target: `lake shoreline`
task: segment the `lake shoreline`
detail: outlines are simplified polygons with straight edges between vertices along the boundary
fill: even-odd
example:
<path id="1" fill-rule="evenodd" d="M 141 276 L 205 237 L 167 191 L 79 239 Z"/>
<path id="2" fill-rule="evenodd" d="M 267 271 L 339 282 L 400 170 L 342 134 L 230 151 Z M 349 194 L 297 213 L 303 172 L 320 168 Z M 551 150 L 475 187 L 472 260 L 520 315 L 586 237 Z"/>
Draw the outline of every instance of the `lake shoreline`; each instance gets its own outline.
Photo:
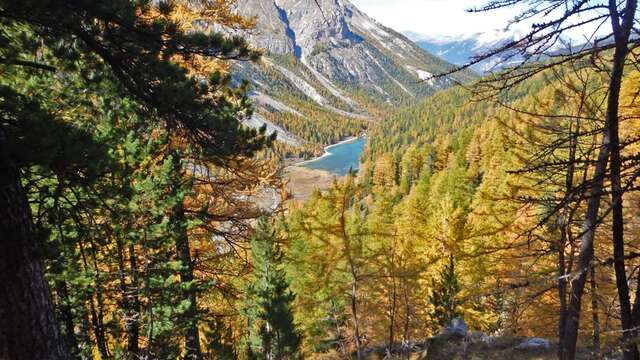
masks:
<path id="1" fill-rule="evenodd" d="M 338 146 L 351 142 L 355 141 L 362 137 L 364 137 L 364 135 L 360 135 L 358 136 L 353 136 L 339 142 L 324 147 L 324 154 L 320 156 L 311 159 L 293 163 L 293 164 L 289 166 L 302 166 L 322 159 L 326 157 L 331 155 L 331 154 L 328 150 L 337 146 Z"/>
<path id="2" fill-rule="evenodd" d="M 330 170 L 314 168 L 305 166 L 324 159 L 334 154 L 328 151 L 336 147 L 360 140 L 365 138 L 365 134 L 356 136 L 352 136 L 334 144 L 329 145 L 324 148 L 325 154 L 308 160 L 294 162 L 284 167 L 284 176 L 287 180 L 289 189 L 295 200 L 305 200 L 311 195 L 315 188 L 323 192 L 329 189 L 336 179 L 340 179 L 345 176 Z"/>

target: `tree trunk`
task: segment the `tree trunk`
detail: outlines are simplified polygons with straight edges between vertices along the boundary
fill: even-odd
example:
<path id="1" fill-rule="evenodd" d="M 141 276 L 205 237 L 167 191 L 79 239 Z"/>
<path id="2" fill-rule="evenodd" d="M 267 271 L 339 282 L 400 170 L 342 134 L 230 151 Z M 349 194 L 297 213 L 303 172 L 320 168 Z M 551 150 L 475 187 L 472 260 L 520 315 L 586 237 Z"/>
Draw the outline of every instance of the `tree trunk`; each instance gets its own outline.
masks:
<path id="1" fill-rule="evenodd" d="M 619 99 L 625 59 L 628 53 L 628 42 L 637 6 L 637 0 L 628 0 L 626 4 L 623 22 L 620 26 L 616 0 L 610 0 L 610 13 L 616 45 L 613 59 L 607 104 L 606 120 L 603 138 L 599 153 L 593 178 L 591 192 L 584 222 L 581 248 L 579 256 L 577 269 L 578 273 L 571 282 L 571 300 L 569 305 L 566 331 L 565 358 L 571 360 L 575 359 L 582 296 L 588 271 L 593 258 L 595 229 L 597 225 L 599 210 L 608 158 L 619 149 L 618 118 Z M 612 173 L 613 201 L 613 231 L 614 251 L 623 244 L 622 227 L 615 221 L 621 221 L 622 202 L 620 198 L 616 200 L 616 191 L 621 198 L 621 194 L 617 189 L 614 178 Z M 623 299 L 621 299 L 621 310 L 623 333 L 623 339 L 628 339 L 632 323 L 630 311 L 628 315 L 623 313 Z M 634 345 L 624 351 L 624 360 L 637 359 L 637 349 Z M 617 284 L 622 286 L 618 267 L 614 262 L 616 269 Z M 624 295 L 624 284 L 622 289 L 618 288 L 619 296 Z M 625 260 L 615 256 L 616 262 Z M 619 182 L 619 164 L 617 164 Z M 626 296 L 629 296 L 627 287 Z M 626 285 L 626 274 L 624 281 Z M 624 252 L 622 247 L 622 256 Z"/>
<path id="2" fill-rule="evenodd" d="M 389 341 L 389 347 L 392 347 L 395 341 L 395 325 L 397 310 L 397 281 L 396 276 L 397 272 L 396 268 L 395 257 L 396 248 L 395 243 L 395 235 L 392 240 L 392 244 L 390 258 L 390 278 L 392 283 L 391 286 L 392 286 L 390 294 L 389 305 Z"/>
<path id="3" fill-rule="evenodd" d="M 408 287 L 408 286 L 405 280 L 403 288 L 403 296 L 405 308 L 405 316 L 403 330 L 403 340 L 406 344 L 410 341 L 409 337 L 409 333 L 411 314 L 411 307 L 409 302 Z"/>
<path id="4" fill-rule="evenodd" d="M 628 44 L 631 28 L 633 24 L 637 5 L 635 0 L 631 0 L 627 2 L 625 18 L 620 26 L 618 14 L 611 16 L 616 45 L 613 62 L 613 67 L 611 75 L 607 114 L 610 134 L 610 160 L 612 207 L 612 237 L 614 252 L 614 266 L 616 277 L 616 284 L 620 306 L 620 315 L 623 334 L 622 338 L 624 345 L 624 360 L 640 360 L 640 355 L 634 340 L 636 333 L 633 329 L 633 324 L 631 312 L 630 294 L 625 266 L 623 203 L 623 192 L 621 180 L 621 167 L 618 110 L 621 84 L 624 71 L 624 63 L 629 51 Z M 614 15 L 617 10 L 617 4 L 616 0 L 610 0 L 610 12 Z"/>
<path id="5" fill-rule="evenodd" d="M 361 344 L 359 330 L 359 322 L 357 308 L 357 284 L 356 275 L 352 274 L 353 278 L 352 281 L 351 304 L 351 308 L 353 319 L 354 336 L 354 340 L 356 348 L 357 359 L 361 359 Z"/>
<path id="6" fill-rule="evenodd" d="M 138 313 L 135 308 L 135 304 L 137 301 L 137 295 L 136 265 L 135 254 L 133 250 L 133 245 L 129 245 L 129 272 L 126 268 L 126 262 L 123 245 L 121 239 L 116 239 L 116 243 L 118 255 L 119 277 L 121 297 L 121 305 L 125 312 L 124 319 L 127 336 L 127 347 L 128 355 L 136 359 L 139 355 L 139 330 L 137 324 L 137 319 Z M 130 284 L 127 284 L 126 277 L 127 272 L 130 274 Z"/>
<path id="7" fill-rule="evenodd" d="M 180 276 L 180 280 L 182 288 L 182 299 L 189 302 L 188 307 L 182 315 L 182 318 L 185 323 L 185 342 L 186 354 L 185 358 L 191 360 L 197 360 L 202 359 L 199 336 L 197 317 L 197 298 L 196 289 L 194 286 L 193 263 L 191 258 L 189 240 L 186 227 L 186 219 L 183 204 L 180 200 L 173 209 L 171 221 L 174 223 L 174 231 L 176 251 L 176 257 L 181 263 Z M 172 153 L 175 182 L 172 186 L 172 192 L 174 197 L 180 190 L 182 180 L 183 165 L 180 157 L 177 151 L 173 151 Z"/>
<path id="8" fill-rule="evenodd" d="M 591 183 L 591 193 L 589 197 L 587 209 L 582 227 L 582 231 L 580 249 L 577 261 L 576 274 L 572 278 L 570 284 L 570 301 L 567 309 L 563 343 L 564 348 L 562 360 L 574 360 L 576 351 L 578 334 L 579 329 L 582 297 L 587 276 L 590 269 L 594 251 L 594 246 L 595 228 L 598 222 L 598 216 L 602 194 L 604 178 L 609 156 L 609 136 L 608 131 L 605 131 L 600 148 L 595 170 Z"/>
<path id="9" fill-rule="evenodd" d="M 64 347 L 47 282 L 44 276 L 43 266 L 38 256 L 38 246 L 28 202 L 20 180 L 19 171 L 12 162 L 7 151 L 5 134 L 0 127 L 0 240 L 1 244 L 0 263 L 0 352 L 5 352 L 11 360 L 52 359 L 70 359 L 68 352 Z"/>
<path id="10" fill-rule="evenodd" d="M 558 285 L 559 307 L 558 358 L 563 360 L 564 354 L 565 328 L 566 324 L 567 310 L 566 288 L 567 282 L 566 276 L 567 274 L 567 266 L 565 257 L 565 253 L 567 245 L 570 240 L 572 217 L 569 202 L 570 195 L 573 191 L 573 187 L 577 144 L 577 139 L 580 129 L 580 125 L 578 122 L 575 133 L 570 125 L 569 132 L 570 139 L 569 150 L 569 164 L 565 178 L 565 192 L 563 209 L 558 219 L 558 225 L 560 229 L 560 239 L 558 245 Z"/>
<path id="11" fill-rule="evenodd" d="M 396 316 L 397 298 L 397 291 L 396 280 L 394 276 L 392 276 L 392 289 L 391 294 L 389 314 L 390 318 L 389 329 L 389 346 L 392 347 L 395 341 L 395 320 Z"/>
<path id="12" fill-rule="evenodd" d="M 559 258 L 558 261 L 558 270 L 559 276 L 558 285 L 559 307 L 559 314 L 558 353 L 558 358 L 563 360 L 565 346 L 564 345 L 565 336 L 564 335 L 565 331 L 567 311 L 566 296 L 566 281 L 565 274 L 566 276 L 564 249 L 565 242 L 561 242 L 558 251 Z M 564 230 L 562 230 L 563 234 Z"/>
<path id="13" fill-rule="evenodd" d="M 100 359 L 108 359 L 109 355 L 106 343 L 106 339 L 100 315 L 98 311 L 94 302 L 94 294 L 90 294 L 89 303 L 91 315 L 91 322 L 96 344 L 97 346 L 100 357 Z"/>
<path id="14" fill-rule="evenodd" d="M 189 241 L 187 235 L 183 233 L 179 235 L 176 244 L 177 255 L 182 264 L 180 274 L 180 278 L 183 288 L 182 292 L 183 299 L 189 301 L 189 306 L 183 315 L 186 322 L 185 339 L 185 344 L 187 351 L 186 359 L 202 359 L 200 350 L 199 335 L 196 318 L 197 314 L 196 291 L 193 284 L 194 277 L 193 274 L 193 267 L 191 259 Z"/>
<path id="15" fill-rule="evenodd" d="M 88 312 L 87 311 L 86 305 L 83 300 L 79 310 L 81 311 L 79 326 L 78 337 L 80 341 L 80 345 L 79 348 L 80 352 L 80 356 L 83 360 L 91 358 L 91 347 L 92 349 L 91 339 L 90 335 L 91 329 Z"/>
<path id="16" fill-rule="evenodd" d="M 597 288 L 596 275 L 596 270 L 594 267 L 591 272 L 590 286 L 591 288 L 591 304 L 592 312 L 593 342 L 593 346 L 595 355 L 599 358 L 600 356 L 600 326 L 598 310 Z"/>
<path id="17" fill-rule="evenodd" d="M 56 282 L 56 293 L 58 294 L 61 320 L 64 326 L 63 336 L 65 340 L 65 344 L 68 348 L 72 357 L 78 358 L 77 354 L 79 349 L 77 340 L 72 312 L 72 306 L 70 302 L 67 283 L 61 280 Z"/>
<path id="18" fill-rule="evenodd" d="M 129 269 L 130 273 L 129 300 L 130 311 L 128 314 L 127 332 L 128 338 L 128 351 L 135 356 L 139 357 L 140 348 L 139 347 L 139 336 L 140 330 L 139 321 L 141 309 L 140 308 L 138 279 L 137 262 L 137 258 L 134 245 L 130 243 L 129 248 Z"/>
<path id="19" fill-rule="evenodd" d="M 103 360 L 104 359 L 108 359 L 110 355 L 108 348 L 104 322 L 104 303 L 102 293 L 102 286 L 100 277 L 100 273 L 96 256 L 97 249 L 95 244 L 90 239 L 91 247 L 91 253 L 93 265 L 94 279 L 95 283 L 91 300 L 92 318 L 95 336 L 98 349 Z M 93 298 L 95 294 L 96 303 L 94 306 Z"/>

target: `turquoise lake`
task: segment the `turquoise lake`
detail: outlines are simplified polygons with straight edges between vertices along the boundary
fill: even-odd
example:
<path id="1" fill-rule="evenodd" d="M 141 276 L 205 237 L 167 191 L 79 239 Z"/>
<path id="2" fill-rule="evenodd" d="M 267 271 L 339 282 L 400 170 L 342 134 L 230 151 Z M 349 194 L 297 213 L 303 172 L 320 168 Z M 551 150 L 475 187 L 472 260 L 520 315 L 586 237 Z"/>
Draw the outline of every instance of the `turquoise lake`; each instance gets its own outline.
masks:
<path id="1" fill-rule="evenodd" d="M 301 165 L 305 168 L 324 170 L 329 172 L 338 176 L 344 176 L 348 173 L 349 169 L 358 170 L 360 165 L 360 158 L 365 146 L 365 141 L 364 137 L 358 137 L 358 138 L 331 146 L 325 148 L 326 154 L 322 157 L 310 161 Z"/>

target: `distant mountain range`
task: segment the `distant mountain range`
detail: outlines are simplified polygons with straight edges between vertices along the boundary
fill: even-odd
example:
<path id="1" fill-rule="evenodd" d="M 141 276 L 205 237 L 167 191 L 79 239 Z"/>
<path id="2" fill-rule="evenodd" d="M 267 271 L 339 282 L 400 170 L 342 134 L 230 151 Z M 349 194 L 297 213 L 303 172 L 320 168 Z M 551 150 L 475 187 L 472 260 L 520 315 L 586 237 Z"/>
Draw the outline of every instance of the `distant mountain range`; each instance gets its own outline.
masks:
<path id="1" fill-rule="evenodd" d="M 256 115 L 247 123 L 254 126 L 266 122 L 272 130 L 281 132 L 280 139 L 294 146 L 316 141 L 302 131 L 295 133 L 293 123 L 306 122 L 313 123 L 318 113 L 344 120 L 370 121 L 373 115 L 397 105 L 415 101 L 453 83 L 452 79 L 431 79 L 432 75 L 446 71 L 453 65 L 438 57 L 430 54 L 405 36 L 380 24 L 359 10 L 347 0 L 319 0 L 319 5 L 313 0 L 238 0 L 238 12 L 246 16 L 255 16 L 258 26 L 246 35 L 251 43 L 265 51 L 261 64 L 239 63 L 235 66 L 235 77 L 251 80 L 253 87 L 252 97 L 257 105 Z M 457 81 L 465 81 L 475 77 L 470 71 L 455 75 Z"/>
<path id="2" fill-rule="evenodd" d="M 466 64 L 475 56 L 483 54 L 511 39 L 506 37 L 496 39 L 491 41 L 481 40 L 480 35 L 457 38 L 426 36 L 414 33 L 406 33 L 405 35 L 426 51 L 435 55 L 446 61 L 459 66 Z M 507 60 L 499 56 L 495 56 L 471 67 L 472 70 L 480 74 L 499 69 L 516 64 L 521 61 L 521 57 L 517 57 Z"/>
<path id="3" fill-rule="evenodd" d="M 483 55 L 505 43 L 514 39 L 512 36 L 506 36 L 500 37 L 487 41 L 486 36 L 479 34 L 458 38 L 431 36 L 427 36 L 409 32 L 404 34 L 409 38 L 426 51 L 435 55 L 446 61 L 459 66 L 463 65 L 469 62 L 474 56 Z M 470 68 L 478 74 L 483 74 L 489 71 L 499 70 L 507 67 L 515 65 L 523 61 L 523 57 L 517 55 L 508 59 L 504 56 L 494 56 L 480 63 L 474 65 Z M 591 47 L 592 43 L 581 42 L 574 39 L 567 38 L 556 43 L 555 50 L 548 52 L 556 54 L 568 54 Z M 608 39 L 599 43 L 603 46 L 612 40 Z"/>

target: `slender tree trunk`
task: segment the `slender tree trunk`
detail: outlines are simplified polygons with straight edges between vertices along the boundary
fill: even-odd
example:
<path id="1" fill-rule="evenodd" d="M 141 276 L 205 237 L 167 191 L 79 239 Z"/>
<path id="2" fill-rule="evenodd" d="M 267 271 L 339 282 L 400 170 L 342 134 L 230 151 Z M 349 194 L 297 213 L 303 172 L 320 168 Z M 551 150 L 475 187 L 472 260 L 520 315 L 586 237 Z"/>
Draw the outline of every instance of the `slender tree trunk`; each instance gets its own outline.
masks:
<path id="1" fill-rule="evenodd" d="M 140 327 L 139 320 L 141 311 L 140 307 L 138 279 L 137 262 L 137 258 L 134 245 L 130 243 L 129 247 L 129 269 L 130 273 L 129 300 L 130 311 L 128 314 L 127 332 L 128 338 L 128 351 L 135 356 L 139 356 L 140 351 L 139 344 Z"/>
<path id="2" fill-rule="evenodd" d="M 359 323 L 357 307 L 357 277 L 355 273 L 351 273 L 353 278 L 352 281 L 351 304 L 351 309 L 353 318 L 354 338 L 356 349 L 357 359 L 361 359 L 362 357 L 361 351 L 361 347 Z"/>
<path id="3" fill-rule="evenodd" d="M 335 327 L 336 336 L 340 350 L 341 355 L 345 358 L 349 358 L 348 357 L 346 346 L 344 339 L 343 332 L 340 321 L 339 322 L 337 312 L 342 313 L 342 308 L 338 309 L 336 308 L 335 303 L 331 302 L 331 316 L 333 323 Z"/>
<path id="4" fill-rule="evenodd" d="M 616 142 L 613 150 L 619 148 L 618 119 L 619 98 L 625 60 L 628 53 L 628 42 L 637 6 L 637 0 L 627 0 L 622 24 L 620 26 L 616 0 L 610 0 L 610 13 L 616 45 L 613 59 L 607 104 L 606 120 L 603 138 L 598 157 L 592 183 L 591 193 L 583 226 L 582 240 L 577 269 L 578 273 L 571 282 L 571 299 L 568 310 L 567 326 L 565 332 L 566 342 L 565 346 L 566 350 L 565 358 L 571 360 L 575 359 L 582 297 L 586 279 L 593 258 L 595 229 L 597 225 L 600 203 L 608 159 L 612 153 L 612 141 Z M 620 221 L 621 217 L 616 220 L 616 213 L 622 211 L 622 205 L 621 198 L 616 201 L 616 180 L 612 178 L 612 186 L 614 190 L 613 208 L 614 220 L 613 230 L 614 252 L 623 242 L 622 229 L 616 221 Z M 630 312 L 625 315 L 621 298 L 621 309 L 622 325 L 625 339 L 629 339 L 632 322 Z M 637 349 L 634 344 L 623 352 L 625 360 L 637 359 Z M 614 262 L 616 269 L 617 284 L 622 286 L 618 267 Z M 618 287 L 619 296 L 624 295 L 624 285 L 623 288 Z M 614 257 L 616 262 L 625 259 Z M 625 295 L 628 296 L 628 288 Z M 626 274 L 624 281 L 626 285 Z"/>
<path id="5" fill-rule="evenodd" d="M 147 345 L 141 350 L 141 359 L 151 358 L 155 343 L 154 335 L 155 327 L 155 316 L 153 312 L 154 304 L 154 298 L 151 292 L 151 274 L 150 265 L 152 262 L 150 252 L 146 245 L 146 230 L 145 233 L 145 240 L 142 244 L 142 276 L 143 274 L 142 283 L 142 289 L 144 289 L 144 298 L 146 299 L 145 310 L 145 316 L 147 319 L 145 326 L 145 335 L 147 339 Z"/>
<path id="6" fill-rule="evenodd" d="M 172 214 L 172 222 L 174 223 L 176 254 L 177 259 L 181 262 L 180 276 L 180 280 L 182 288 L 182 298 L 189 303 L 188 307 L 182 315 L 182 318 L 185 323 L 185 336 L 186 359 L 192 360 L 197 360 L 202 359 L 199 336 L 197 317 L 197 300 L 196 289 L 194 285 L 193 264 L 191 257 L 189 240 L 186 227 L 186 218 L 182 201 L 178 202 L 173 209 Z M 175 177 L 172 192 L 175 196 L 180 190 L 180 185 L 183 180 L 183 165 L 180 157 L 177 151 L 172 152 Z"/>
<path id="7" fill-rule="evenodd" d="M 565 335 L 565 331 L 567 311 L 566 294 L 566 275 L 564 251 L 564 242 L 561 242 L 558 255 L 559 255 L 558 263 L 559 275 L 558 285 L 559 307 L 559 313 L 558 354 L 558 359 L 563 359 L 565 346 L 564 347 Z"/>
<path id="8" fill-rule="evenodd" d="M 58 294 L 61 319 L 64 326 L 63 336 L 65 340 L 65 344 L 68 348 L 72 357 L 77 358 L 78 344 L 75 332 L 74 320 L 72 313 L 72 307 L 70 302 L 67 283 L 64 281 L 56 281 L 56 293 Z"/>
<path id="9" fill-rule="evenodd" d="M 101 319 L 94 300 L 95 291 L 94 289 L 94 294 L 91 294 L 89 301 L 90 310 L 91 314 L 91 322 L 96 344 L 97 346 L 100 357 L 100 359 L 106 359 L 109 357 L 106 343 L 106 339 Z"/>
<path id="10" fill-rule="evenodd" d="M 563 360 L 565 347 L 564 343 L 565 339 L 564 335 L 565 331 L 567 312 L 567 306 L 566 289 L 567 281 L 566 277 L 567 273 L 567 266 L 565 256 L 567 244 L 569 242 L 571 221 L 571 212 L 569 208 L 569 197 L 573 190 L 576 151 L 577 145 L 577 137 L 581 128 L 578 123 L 575 133 L 571 127 L 569 130 L 570 141 L 569 156 L 569 164 L 565 179 L 565 194 L 563 208 L 558 220 L 561 235 L 558 245 L 558 291 L 559 301 L 558 358 Z"/>
<path id="11" fill-rule="evenodd" d="M 590 281 L 591 297 L 592 318 L 593 336 L 593 346 L 595 355 L 599 358 L 600 356 L 600 326 L 598 310 L 599 309 L 598 302 L 597 290 L 596 273 L 596 269 L 592 268 Z"/>
<path id="12" fill-rule="evenodd" d="M 610 160 L 612 207 L 612 238 L 614 250 L 614 266 L 616 277 L 616 284 L 620 306 L 620 315 L 623 333 L 624 355 L 624 360 L 639 360 L 640 356 L 635 341 L 637 332 L 633 330 L 633 324 L 631 312 L 630 294 L 625 266 L 623 203 L 623 193 L 621 179 L 621 168 L 618 107 L 625 60 L 628 54 L 628 44 L 631 28 L 633 24 L 637 5 L 635 0 L 627 1 L 626 12 L 622 24 L 619 26 L 619 17 L 617 13 L 617 1 L 610 0 L 610 11 L 616 46 L 611 77 L 607 116 L 610 130 Z"/>
<path id="13" fill-rule="evenodd" d="M 95 249 L 93 249 L 93 259 L 94 267 L 92 270 L 89 266 L 84 245 L 80 240 L 79 247 L 83 266 L 86 273 L 94 272 L 94 286 L 88 297 L 91 325 L 95 340 L 95 344 L 98 349 L 100 358 L 105 360 L 108 356 L 108 352 L 102 319 L 101 302 L 100 278 L 97 268 L 97 262 L 95 258 Z M 94 294 L 98 300 L 98 310 L 94 301 L 94 300 Z"/>
<path id="14" fill-rule="evenodd" d="M 93 296 L 91 300 L 91 305 L 94 312 L 93 316 L 94 320 L 94 327 L 97 345 L 100 353 L 103 359 L 109 358 L 110 354 L 108 348 L 104 322 L 104 305 L 100 275 L 96 255 L 96 246 L 92 241 L 91 246 L 91 250 L 94 274 L 95 284 L 93 293 L 95 296 L 97 308 L 94 309 Z"/>
<path id="15" fill-rule="evenodd" d="M 408 294 L 406 283 L 405 284 L 405 288 L 403 289 L 403 293 L 405 309 L 405 316 L 403 330 L 403 339 L 405 342 L 409 342 L 409 333 L 411 314 L 411 308 L 409 303 Z"/>
<path id="16" fill-rule="evenodd" d="M 53 359 L 70 359 L 61 336 L 53 305 L 49 288 L 45 278 L 42 264 L 38 256 L 38 245 L 32 221 L 30 208 L 20 180 L 19 172 L 9 156 L 4 132 L 0 129 L 0 302 L 0 353 L 5 352 L 10 360 Z"/>
<path id="17" fill-rule="evenodd" d="M 346 220 L 345 216 L 348 208 L 348 195 L 353 180 L 351 174 L 347 179 L 347 184 L 344 192 L 343 190 L 340 217 L 340 231 L 342 236 L 343 250 L 348 263 L 352 282 L 351 299 L 351 308 L 353 320 L 354 340 L 356 346 L 357 360 L 361 359 L 361 344 L 359 323 L 357 307 L 358 275 L 357 266 L 352 255 L 352 243 L 349 234 L 347 233 Z"/>
<path id="18" fill-rule="evenodd" d="M 391 263 L 390 270 L 390 277 L 392 284 L 390 295 L 389 308 L 389 346 L 392 347 L 395 341 L 395 324 L 397 309 L 397 284 L 396 273 L 397 273 L 395 261 L 396 246 L 395 245 L 395 234 L 392 240 L 392 244 L 390 258 Z"/>
<path id="19" fill-rule="evenodd" d="M 176 241 L 176 250 L 178 259 L 182 262 L 182 267 L 180 273 L 180 281 L 183 287 L 182 294 L 183 300 L 189 301 L 189 305 L 183 316 L 186 322 L 185 339 L 185 344 L 187 352 L 186 359 L 201 359 L 202 357 L 200 348 L 199 335 L 197 324 L 197 305 L 196 290 L 193 284 L 194 279 L 193 272 L 193 266 L 190 251 L 189 240 L 185 230 L 181 229 Z M 184 218 L 184 214 L 180 208 L 176 216 L 175 221 L 176 221 L 182 226 L 186 220 Z"/>
<path id="20" fill-rule="evenodd" d="M 79 328 L 79 339 L 81 340 L 80 347 L 80 353 L 83 360 L 91 358 L 91 350 L 92 346 L 90 333 L 91 329 L 88 312 L 85 303 L 83 302 L 80 308 L 81 312 Z"/>
<path id="21" fill-rule="evenodd" d="M 135 255 L 133 251 L 133 245 L 129 246 L 129 267 L 128 271 L 122 242 L 117 238 L 116 243 L 118 255 L 119 277 L 121 297 L 121 305 L 125 312 L 124 319 L 127 336 L 127 350 L 130 357 L 137 358 L 139 355 L 139 333 L 137 323 L 137 313 L 134 308 L 135 294 L 137 291 L 135 261 Z M 127 272 L 130 274 L 131 284 L 128 285 L 126 280 Z"/>
<path id="22" fill-rule="evenodd" d="M 572 278 L 570 282 L 570 300 L 567 308 L 566 323 L 564 334 L 564 348 L 562 360 L 574 360 L 575 358 L 580 321 L 581 307 L 581 301 L 587 276 L 590 269 L 594 251 L 594 244 L 595 230 L 598 220 L 598 216 L 602 194 L 604 178 L 609 156 L 609 136 L 608 131 L 605 131 L 600 148 L 595 170 L 591 183 L 591 193 L 588 202 L 585 218 L 583 222 L 580 249 L 577 260 L 576 273 Z"/>
<path id="23" fill-rule="evenodd" d="M 392 277 L 392 289 L 391 294 L 389 314 L 390 318 L 389 329 L 389 346 L 392 347 L 395 341 L 395 321 L 396 317 L 397 297 L 397 289 L 395 277 Z"/>

